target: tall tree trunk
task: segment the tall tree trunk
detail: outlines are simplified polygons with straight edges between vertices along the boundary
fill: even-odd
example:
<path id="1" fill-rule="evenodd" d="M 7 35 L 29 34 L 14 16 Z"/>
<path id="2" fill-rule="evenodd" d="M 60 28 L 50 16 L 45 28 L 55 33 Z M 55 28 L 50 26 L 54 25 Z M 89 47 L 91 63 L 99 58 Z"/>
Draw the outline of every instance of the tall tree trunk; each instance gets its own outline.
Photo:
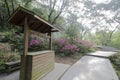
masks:
<path id="1" fill-rule="evenodd" d="M 12 7 L 13 13 L 15 9 L 14 10 L 14 5 L 13 0 L 11 0 Z"/>
<path id="2" fill-rule="evenodd" d="M 10 18 L 10 11 L 9 6 L 7 0 L 3 0 L 5 1 L 5 3 L 7 10 L 9 16 Z"/>

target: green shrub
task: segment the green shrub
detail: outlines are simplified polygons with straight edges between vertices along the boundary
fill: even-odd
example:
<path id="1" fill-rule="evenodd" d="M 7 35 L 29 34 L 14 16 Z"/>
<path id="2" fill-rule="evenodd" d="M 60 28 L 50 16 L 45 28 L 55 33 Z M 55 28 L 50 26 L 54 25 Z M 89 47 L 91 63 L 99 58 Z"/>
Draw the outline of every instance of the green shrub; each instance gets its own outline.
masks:
<path id="1" fill-rule="evenodd" d="M 1 51 L 0 52 L 0 71 L 5 69 L 5 68 L 4 64 L 7 62 L 16 61 L 16 60 L 20 60 L 20 57 L 18 53 L 14 52 L 5 53 Z"/>
<path id="2" fill-rule="evenodd" d="M 2 43 L 7 43 L 11 44 L 12 48 L 13 51 L 18 50 L 16 51 L 23 52 L 23 40 L 24 42 L 23 37 L 24 37 L 23 33 L 16 34 L 16 32 L 11 30 L 7 32 L 4 32 L 3 35 L 4 36 L 1 40 Z"/>
<path id="3" fill-rule="evenodd" d="M 110 57 L 110 59 L 114 67 L 119 78 L 120 80 L 120 53 L 117 54 L 117 55 Z"/>

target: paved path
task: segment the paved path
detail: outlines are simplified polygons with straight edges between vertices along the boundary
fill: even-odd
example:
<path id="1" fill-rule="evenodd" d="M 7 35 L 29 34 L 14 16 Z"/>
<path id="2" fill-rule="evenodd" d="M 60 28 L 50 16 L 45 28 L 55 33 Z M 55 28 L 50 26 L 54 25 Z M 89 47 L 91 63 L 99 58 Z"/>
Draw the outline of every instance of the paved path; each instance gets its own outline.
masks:
<path id="1" fill-rule="evenodd" d="M 93 53 L 88 53 L 88 55 L 96 56 L 101 57 L 109 57 L 114 55 L 118 53 L 117 52 L 113 52 L 103 51 L 97 51 Z"/>
<path id="2" fill-rule="evenodd" d="M 68 71 L 67 70 L 70 66 L 71 65 L 59 64 L 57 62 L 56 66 L 57 65 L 54 70 L 47 75 L 41 79 L 39 80 L 57 80 L 66 72 L 64 71 Z"/>
<path id="3" fill-rule="evenodd" d="M 104 58 L 98 57 L 96 56 L 108 57 L 113 55 L 117 53 L 113 52 L 109 52 L 97 51 L 99 52 L 95 52 L 94 54 L 92 53 L 91 55 L 93 56 L 85 56 L 83 57 L 78 61 L 71 67 L 68 65 L 60 64 L 56 63 L 58 64 L 55 64 L 55 69 L 51 72 L 41 79 L 39 80 L 119 80 L 116 74 L 114 69 L 113 68 L 109 59 L 108 58 Z M 4 74 L 0 75 L 0 80 L 19 80 L 19 71 L 15 72 L 9 75 Z M 62 77 L 61 78 L 61 79 L 58 78 Z"/>
<path id="4" fill-rule="evenodd" d="M 114 70 L 110 61 L 108 58 L 104 58 L 91 56 L 85 56 L 83 57 L 76 63 L 71 67 L 68 69 L 68 70 L 63 76 L 60 80 L 119 80 L 115 72 L 115 70 Z M 111 52 L 99 52 L 97 53 L 98 52 L 94 53 L 97 55 L 97 54 L 101 56 L 107 56 L 107 57 L 111 55 L 115 54 L 117 53 Z"/>
<path id="5" fill-rule="evenodd" d="M 55 65 L 55 69 L 51 72 L 49 73 L 41 79 L 39 80 L 58 80 L 62 75 L 70 66 L 70 65 L 63 64 L 57 63 Z M 9 74 L 11 75 L 4 74 L 0 75 L 0 80 L 19 80 L 19 71 L 16 71 L 16 72 Z"/>

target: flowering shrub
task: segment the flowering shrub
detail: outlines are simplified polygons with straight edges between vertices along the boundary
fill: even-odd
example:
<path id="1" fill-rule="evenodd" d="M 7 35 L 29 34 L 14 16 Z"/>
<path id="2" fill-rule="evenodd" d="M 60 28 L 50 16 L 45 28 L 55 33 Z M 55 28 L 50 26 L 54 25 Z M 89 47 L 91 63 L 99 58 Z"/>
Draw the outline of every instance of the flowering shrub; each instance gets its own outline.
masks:
<path id="1" fill-rule="evenodd" d="M 74 42 L 76 42 L 82 45 L 83 46 L 90 47 L 91 48 L 95 46 L 95 43 L 91 42 L 92 41 L 81 40 L 77 40 Z"/>
<path id="2" fill-rule="evenodd" d="M 65 53 L 65 55 L 70 55 L 78 52 L 79 50 L 79 49 L 76 45 L 72 44 L 68 44 L 64 46 L 60 51 L 63 53 Z"/>
<path id="3" fill-rule="evenodd" d="M 55 40 L 54 45 L 53 44 L 54 49 L 58 55 L 67 56 L 73 55 L 77 53 L 84 53 L 91 52 L 93 48 L 93 47 L 95 44 L 95 43 L 88 41 L 84 40 L 80 40 L 70 41 L 71 40 L 60 38 L 62 39 L 59 39 Z"/>
<path id="4" fill-rule="evenodd" d="M 54 41 L 53 42 L 53 50 L 55 50 L 58 55 L 63 56 L 69 56 L 79 53 L 83 53 L 90 52 L 92 48 L 95 44 L 92 42 L 84 40 L 81 40 L 71 41 L 67 39 L 61 38 L 59 39 L 58 39 Z M 42 40 L 38 39 L 34 39 L 36 38 L 32 39 L 29 43 L 29 50 L 34 51 L 43 50 L 48 49 L 48 43 L 47 43 L 41 39 Z"/>
<path id="5" fill-rule="evenodd" d="M 89 52 L 94 51 L 93 47 L 95 46 L 95 43 L 91 42 L 92 41 L 80 40 L 76 40 L 75 43 L 80 49 L 79 53 L 85 53 Z"/>
<path id="6" fill-rule="evenodd" d="M 34 39 L 30 41 L 30 46 L 39 45 L 40 44 L 40 40 L 38 39 Z"/>
<path id="7" fill-rule="evenodd" d="M 56 45 L 57 44 L 60 46 L 64 46 L 67 42 L 68 44 L 68 40 L 63 38 L 59 39 L 57 39 L 56 41 Z"/>
<path id="8" fill-rule="evenodd" d="M 38 39 L 32 39 L 31 41 L 30 39 L 29 46 L 29 51 L 37 51 L 41 49 L 40 47 L 41 41 Z"/>
<path id="9" fill-rule="evenodd" d="M 29 42 L 29 51 L 39 51 L 48 49 L 48 42 L 46 42 L 46 41 L 41 39 L 40 37 L 40 39 L 36 38 L 33 37 Z"/>

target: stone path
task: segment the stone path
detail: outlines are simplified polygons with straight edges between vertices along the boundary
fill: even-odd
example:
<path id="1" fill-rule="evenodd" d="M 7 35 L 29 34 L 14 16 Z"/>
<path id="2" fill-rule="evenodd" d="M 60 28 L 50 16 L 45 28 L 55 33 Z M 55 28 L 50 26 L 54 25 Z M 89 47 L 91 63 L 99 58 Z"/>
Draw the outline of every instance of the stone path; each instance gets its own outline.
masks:
<path id="1" fill-rule="evenodd" d="M 63 64 L 57 63 L 55 65 L 55 69 L 51 72 L 49 73 L 41 79 L 39 80 L 58 80 L 62 75 L 70 66 L 70 65 Z M 0 80 L 19 80 L 19 73 L 21 72 L 17 71 L 8 75 L 6 74 L 1 74 L 0 76 Z"/>
<path id="2" fill-rule="evenodd" d="M 92 56 L 85 56 L 83 57 L 76 63 L 71 67 L 70 67 L 66 73 L 64 74 L 60 80 L 119 80 L 115 72 L 115 70 L 114 70 L 110 61 L 108 58 L 104 58 Z M 101 52 L 95 52 L 95 54 L 94 53 L 91 55 L 95 55 L 104 57 L 106 57 L 110 56 L 117 53 L 113 52 L 105 52 L 101 51 L 103 52 L 99 51 Z"/>

